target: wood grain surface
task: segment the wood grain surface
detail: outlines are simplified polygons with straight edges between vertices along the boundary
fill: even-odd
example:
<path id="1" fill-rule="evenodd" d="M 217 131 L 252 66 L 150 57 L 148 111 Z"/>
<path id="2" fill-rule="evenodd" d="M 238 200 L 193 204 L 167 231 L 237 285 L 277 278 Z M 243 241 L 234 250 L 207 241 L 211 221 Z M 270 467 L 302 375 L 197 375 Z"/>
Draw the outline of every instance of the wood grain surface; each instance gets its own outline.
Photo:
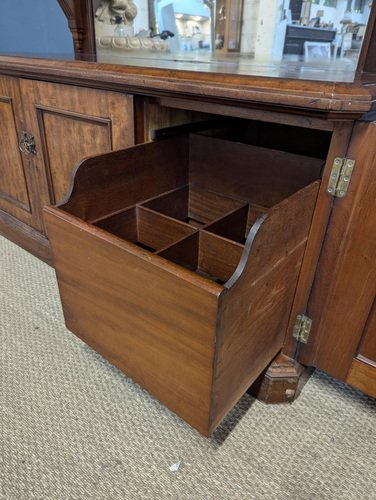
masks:
<path id="1" fill-rule="evenodd" d="M 4 56 L 0 56 L 0 73 L 27 78 L 63 83 L 78 84 L 93 88 L 125 91 L 131 93 L 153 96 L 174 96 L 188 98 L 196 97 L 200 99 L 204 96 L 206 102 L 214 102 L 219 99 L 224 103 L 248 105 L 255 107 L 261 106 L 274 110 L 290 107 L 292 112 L 304 110 L 315 110 L 333 118 L 345 117 L 356 118 L 370 109 L 372 98 L 368 90 L 358 83 L 351 84 L 285 79 L 280 78 L 254 77 L 243 75 L 233 75 L 186 71 L 161 70 L 150 68 L 94 63 L 79 61 L 64 61 Z"/>
<path id="2" fill-rule="evenodd" d="M 64 204 L 64 210 L 91 221 L 94 221 L 162 193 L 187 184 L 187 152 L 188 145 L 186 136 L 164 141 L 141 145 L 132 148 L 90 158 L 78 165 L 72 177 L 70 194 Z M 103 199 L 102 203 L 98 204 L 98 199 Z M 102 168 L 105 162 L 107 168 Z"/>
<path id="3" fill-rule="evenodd" d="M 18 79 L 2 76 L 0 80 L 0 121 L 1 125 L 0 144 L 0 210 L 12 216 L 36 229 L 40 229 L 42 223 L 38 207 L 38 193 L 36 183 L 36 172 L 32 160 L 32 154 L 22 153 L 19 148 L 19 144 L 26 129 L 20 88 Z"/>
<path id="4" fill-rule="evenodd" d="M 190 183 L 196 188 L 219 193 L 226 196 L 248 201 L 266 207 L 271 207 L 296 191 L 319 177 L 323 161 L 317 158 L 307 157 L 286 152 L 204 136 L 195 134 L 190 136 Z"/>
<path id="5" fill-rule="evenodd" d="M 348 153 L 348 157 L 356 161 L 353 175 L 346 198 L 336 199 L 327 232 L 307 311 L 309 316 L 314 319 L 312 333 L 306 346 L 302 346 L 299 358 L 300 362 L 318 367 L 344 381 L 355 355 L 374 300 L 376 289 L 376 207 L 376 184 L 373 179 L 376 166 L 376 123 L 358 123 L 353 133 Z"/>
<path id="6" fill-rule="evenodd" d="M 376 398 L 376 364 L 370 364 L 358 359 L 354 359 L 351 364 L 349 373 L 346 379 L 347 383 L 362 391 L 372 397 Z"/>
<path id="7" fill-rule="evenodd" d="M 60 203 L 68 193 L 70 186 L 71 175 L 75 165 L 85 157 L 99 154 L 133 145 L 134 141 L 133 126 L 133 108 L 132 97 L 128 95 L 82 88 L 28 80 L 22 80 L 21 85 L 21 90 L 24 97 L 24 109 L 27 122 L 34 133 L 37 144 L 37 157 L 34 159 L 38 176 L 40 206 Z"/>
<path id="8" fill-rule="evenodd" d="M 287 356 L 294 357 L 297 347 L 302 349 L 302 345 L 298 346 L 296 341 L 292 334 L 297 316 L 307 312 L 307 306 L 310 296 L 314 279 L 324 240 L 330 221 L 331 213 L 333 208 L 334 200 L 327 192 L 327 188 L 333 164 L 336 157 L 346 157 L 353 129 L 353 125 L 351 122 L 347 123 L 340 122 L 336 124 L 323 170 L 322 175 L 322 179 L 315 208 L 301 271 L 298 282 L 293 305 L 291 312 L 283 351 Z M 321 313 L 310 308 L 310 315 L 315 323 L 319 322 Z M 305 365 L 313 364 L 307 358 Z M 326 296 L 322 293 L 322 299 Z M 313 331 L 312 338 L 316 334 Z M 300 361 L 304 364 L 304 360 Z"/>
<path id="9" fill-rule="evenodd" d="M 316 199 L 319 183 L 315 182 L 272 208 L 262 223 L 247 238 L 244 267 L 240 264 L 239 276 L 234 275 L 230 281 L 225 284 L 226 292 L 222 294 L 218 322 L 218 341 L 214 372 L 213 391 L 213 404 L 211 416 L 211 429 L 215 428 L 229 410 L 256 379 L 282 347 L 290 310 L 300 269 Z"/>
<path id="10" fill-rule="evenodd" d="M 93 231 L 91 226 L 71 216 L 57 212 L 51 208 L 46 211 L 49 238 L 52 242 L 52 250 L 67 327 L 159 399 L 167 406 L 204 434 L 208 434 L 209 409 L 215 339 L 217 301 L 221 287 L 209 281 L 206 288 L 184 279 L 184 270 L 178 267 L 173 273 L 174 263 L 155 265 L 155 260 L 163 261 L 157 255 L 153 261 L 150 253 L 136 248 L 137 252 L 128 250 L 130 244 L 99 229 Z M 204 281 L 197 276 L 197 283 Z"/>
<path id="11" fill-rule="evenodd" d="M 367 324 L 363 333 L 359 348 L 358 350 L 358 354 L 372 361 L 376 364 L 376 300 L 375 300 L 368 319 Z"/>
<path id="12" fill-rule="evenodd" d="M 320 160 L 298 156 L 302 177 L 284 177 L 281 191 L 291 193 L 258 219 L 247 236 L 249 212 L 248 198 L 258 191 L 244 176 L 254 147 L 240 144 L 229 146 L 236 159 L 233 180 L 227 192 L 227 172 L 216 153 L 206 159 L 208 180 L 196 168 L 197 158 L 187 148 L 192 142 L 184 136 L 138 146 L 85 160 L 78 167 L 71 196 L 60 208 L 45 207 L 46 217 L 67 327 L 144 387 L 203 434 L 208 436 L 281 348 L 315 204 L 319 181 L 303 186 L 307 180 L 319 175 Z M 176 194 L 181 201 L 175 216 L 192 215 L 189 199 L 192 191 L 186 185 L 188 178 L 199 197 L 192 204 L 194 211 L 204 221 L 201 229 L 171 217 L 171 213 L 154 212 L 158 208 L 165 212 Z M 203 154 L 215 144 L 221 151 L 228 142 L 204 136 L 199 138 Z M 257 157 L 267 171 L 274 172 L 275 165 L 262 158 L 262 148 L 258 148 Z M 285 162 L 296 161 L 297 155 L 282 153 Z M 230 225 L 238 226 L 236 234 L 229 230 Z M 247 240 L 245 245 L 228 237 Z M 275 193 L 277 182 L 270 180 Z M 257 189 L 267 183 L 260 181 Z"/>

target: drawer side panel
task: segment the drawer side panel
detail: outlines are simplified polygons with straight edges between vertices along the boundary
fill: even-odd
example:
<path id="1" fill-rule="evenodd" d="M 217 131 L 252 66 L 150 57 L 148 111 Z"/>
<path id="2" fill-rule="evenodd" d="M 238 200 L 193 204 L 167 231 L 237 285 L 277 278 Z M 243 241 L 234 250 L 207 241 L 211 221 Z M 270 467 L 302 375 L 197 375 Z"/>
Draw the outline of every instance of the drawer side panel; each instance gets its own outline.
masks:
<path id="1" fill-rule="evenodd" d="M 218 338 L 213 394 L 213 409 L 211 431 L 215 428 L 229 410 L 239 399 L 271 361 L 282 347 L 306 244 L 318 190 L 319 182 L 315 182 L 291 196 L 272 209 L 255 234 L 251 234 L 247 241 L 242 270 L 238 269 L 226 285 L 228 287 L 222 298 L 219 315 Z"/>
<path id="2" fill-rule="evenodd" d="M 60 206 L 65 211 L 90 222 L 120 211 L 144 200 L 185 185 L 188 179 L 188 140 L 186 136 L 182 136 L 163 141 L 143 144 L 125 149 L 87 158 L 77 165 L 72 175 L 71 190 L 65 201 Z"/>

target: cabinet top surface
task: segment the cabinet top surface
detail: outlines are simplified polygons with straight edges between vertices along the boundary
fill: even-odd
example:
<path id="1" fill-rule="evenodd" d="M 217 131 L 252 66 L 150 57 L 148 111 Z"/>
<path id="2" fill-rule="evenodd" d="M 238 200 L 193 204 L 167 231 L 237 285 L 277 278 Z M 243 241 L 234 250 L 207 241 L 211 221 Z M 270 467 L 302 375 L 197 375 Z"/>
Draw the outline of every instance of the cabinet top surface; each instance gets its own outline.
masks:
<path id="1" fill-rule="evenodd" d="M 143 60 L 133 61 L 131 66 L 120 64 L 118 60 L 89 62 L 73 60 L 68 58 L 25 57 L 10 55 L 0 55 L 0 73 L 25 78 L 43 80 L 101 88 L 157 97 L 174 97 L 265 108 L 300 110 L 323 114 L 330 118 L 347 118 L 358 117 L 371 109 L 375 85 L 346 82 L 338 83 L 331 81 L 318 80 L 314 81 L 303 79 L 307 74 L 291 75 L 288 71 L 277 75 L 272 67 L 260 67 L 260 71 L 250 75 L 208 72 L 205 68 L 203 72 L 183 63 L 172 65 L 166 63 L 164 68 L 148 68 L 143 65 Z"/>

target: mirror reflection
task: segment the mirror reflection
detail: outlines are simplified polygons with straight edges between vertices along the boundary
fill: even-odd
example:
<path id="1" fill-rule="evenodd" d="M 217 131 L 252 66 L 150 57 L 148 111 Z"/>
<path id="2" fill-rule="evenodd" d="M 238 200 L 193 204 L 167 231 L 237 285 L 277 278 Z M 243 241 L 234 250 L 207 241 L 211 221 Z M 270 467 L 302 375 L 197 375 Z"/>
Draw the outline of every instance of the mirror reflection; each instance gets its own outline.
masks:
<path id="1" fill-rule="evenodd" d="M 182 69 L 277 76 L 312 78 L 318 79 L 349 80 L 356 67 L 365 33 L 371 6 L 369 0 L 136 0 L 93 0 L 94 21 L 98 59 L 104 57 L 128 64 L 135 64 Z"/>

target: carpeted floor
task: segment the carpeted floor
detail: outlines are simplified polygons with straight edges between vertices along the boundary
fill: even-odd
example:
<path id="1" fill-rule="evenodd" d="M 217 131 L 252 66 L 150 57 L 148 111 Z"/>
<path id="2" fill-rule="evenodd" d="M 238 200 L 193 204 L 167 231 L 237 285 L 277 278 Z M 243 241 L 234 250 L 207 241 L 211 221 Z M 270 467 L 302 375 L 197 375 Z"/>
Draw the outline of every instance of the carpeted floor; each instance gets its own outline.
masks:
<path id="1" fill-rule="evenodd" d="M 129 500 L 165 500 L 303 499 L 376 500 L 376 401 L 320 373 L 311 378 L 299 399 L 291 405 L 265 406 L 246 395 L 210 440 L 204 438 L 151 397 L 65 329 L 53 270 L 0 236 L 0 500 Z M 170 472 L 170 466 L 181 460 L 178 472 Z"/>

